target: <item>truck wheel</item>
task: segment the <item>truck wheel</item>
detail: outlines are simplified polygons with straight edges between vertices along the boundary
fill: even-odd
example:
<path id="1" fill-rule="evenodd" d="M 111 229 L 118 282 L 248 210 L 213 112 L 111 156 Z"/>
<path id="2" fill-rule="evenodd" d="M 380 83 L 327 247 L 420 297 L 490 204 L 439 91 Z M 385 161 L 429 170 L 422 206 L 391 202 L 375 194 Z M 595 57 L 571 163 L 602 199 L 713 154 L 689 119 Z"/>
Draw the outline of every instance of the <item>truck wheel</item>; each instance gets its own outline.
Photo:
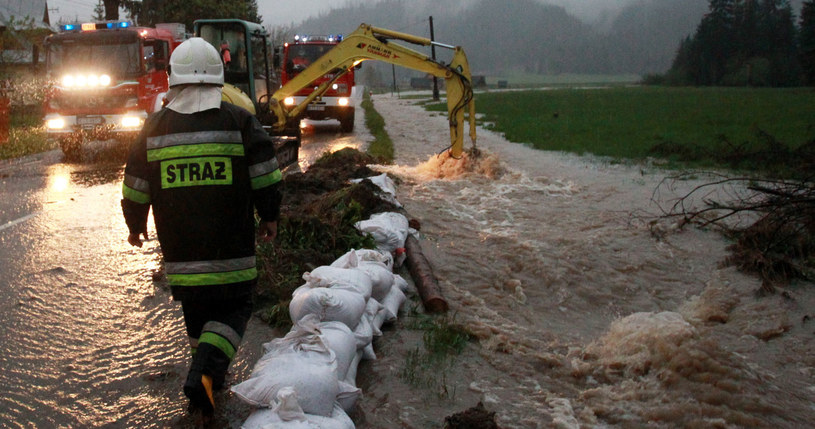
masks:
<path id="1" fill-rule="evenodd" d="M 354 127 L 355 115 L 355 111 L 352 109 L 340 118 L 341 128 L 342 132 L 348 133 L 353 132 Z"/>

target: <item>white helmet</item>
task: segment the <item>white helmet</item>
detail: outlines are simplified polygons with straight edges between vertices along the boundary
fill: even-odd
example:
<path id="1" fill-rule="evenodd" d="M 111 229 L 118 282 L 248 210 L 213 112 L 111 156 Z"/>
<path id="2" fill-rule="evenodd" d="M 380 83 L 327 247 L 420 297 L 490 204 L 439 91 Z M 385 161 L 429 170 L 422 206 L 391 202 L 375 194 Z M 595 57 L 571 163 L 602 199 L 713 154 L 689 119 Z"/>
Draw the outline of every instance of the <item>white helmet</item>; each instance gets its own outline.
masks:
<path id="1" fill-rule="evenodd" d="M 170 58 L 170 64 L 169 87 L 185 84 L 209 84 L 223 86 L 224 80 L 223 64 L 220 56 L 216 48 L 200 37 L 193 37 L 180 44 L 173 52 Z"/>

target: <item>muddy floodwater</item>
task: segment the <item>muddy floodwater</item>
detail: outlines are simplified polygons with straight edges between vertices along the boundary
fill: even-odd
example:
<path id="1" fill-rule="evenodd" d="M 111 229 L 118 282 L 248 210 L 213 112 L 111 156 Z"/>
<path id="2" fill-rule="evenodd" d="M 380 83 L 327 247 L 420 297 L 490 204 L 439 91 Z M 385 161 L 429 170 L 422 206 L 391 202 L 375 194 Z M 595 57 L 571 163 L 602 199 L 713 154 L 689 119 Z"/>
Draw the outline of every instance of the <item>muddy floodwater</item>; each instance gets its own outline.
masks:
<path id="1" fill-rule="evenodd" d="M 447 322 L 464 328 L 474 336 L 459 355 L 444 362 L 417 362 L 425 333 L 417 324 L 423 310 L 414 292 L 396 322 L 385 327 L 373 346 L 378 358 L 361 362 L 356 380 L 363 393 L 351 415 L 358 428 L 442 428 L 445 417 L 482 403 L 501 428 L 656 427 L 810 427 L 815 419 L 815 294 L 810 283 L 798 282 L 772 296 L 756 297 L 760 281 L 723 264 L 728 243 L 719 234 L 654 220 L 655 200 L 665 202 L 698 184 L 688 180 L 654 193 L 667 173 L 651 166 L 627 166 L 590 158 L 533 150 L 480 128 L 478 146 L 485 153 L 476 169 L 465 161 L 434 156 L 450 144 L 446 119 L 395 96 L 374 96 L 375 107 L 384 118 L 397 155 L 394 165 L 375 167 L 397 178 L 398 198 L 410 215 L 421 223 L 420 240 L 450 307 Z M 188 428 L 198 425 L 186 412 L 187 401 L 181 390 L 189 359 L 180 310 L 153 275 L 161 266 L 156 239 L 139 249 L 128 246 L 120 208 L 121 164 L 100 162 L 65 164 L 57 151 L 0 165 L 0 427 Z M 308 124 L 300 170 L 326 151 L 363 146 L 371 140 L 358 113 L 355 135 L 340 134 L 331 123 Z M 227 381 L 236 384 L 249 376 L 265 342 L 283 334 L 253 319 Z M 238 428 L 252 410 L 227 391 L 218 394 L 219 412 L 213 427 Z"/>
<path id="2" fill-rule="evenodd" d="M 378 360 L 362 363 L 359 374 L 365 394 L 356 420 L 358 427 L 442 427 L 443 417 L 483 402 L 502 428 L 594 427 L 809 427 L 815 419 L 814 292 L 810 283 L 796 283 L 775 296 L 757 298 L 758 280 L 724 265 L 727 243 L 718 233 L 653 221 L 658 210 L 654 200 L 665 203 L 700 183 L 685 182 L 659 187 L 667 172 L 651 167 L 618 165 L 596 159 L 533 150 L 504 140 L 500 135 L 479 129 L 478 146 L 486 155 L 478 169 L 467 169 L 463 162 L 433 156 L 447 145 L 447 119 L 412 105 L 412 101 L 385 95 L 373 98 L 395 146 L 396 164 L 380 168 L 400 178 L 398 198 L 410 214 L 421 221 L 422 244 L 451 308 L 448 316 L 477 337 L 450 367 L 427 367 L 427 389 L 418 391 L 392 375 L 405 369 L 404 360 L 419 341 L 411 330 L 398 326 L 378 340 Z"/>

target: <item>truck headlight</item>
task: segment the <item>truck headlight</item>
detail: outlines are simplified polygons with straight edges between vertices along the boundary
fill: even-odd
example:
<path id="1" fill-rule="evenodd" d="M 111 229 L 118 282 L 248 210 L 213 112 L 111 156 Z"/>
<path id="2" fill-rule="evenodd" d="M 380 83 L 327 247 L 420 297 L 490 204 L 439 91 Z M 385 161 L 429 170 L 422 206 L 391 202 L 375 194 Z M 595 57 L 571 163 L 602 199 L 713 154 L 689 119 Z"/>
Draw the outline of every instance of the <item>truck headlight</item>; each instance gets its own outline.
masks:
<path id="1" fill-rule="evenodd" d="M 58 117 L 59 118 L 54 118 L 46 120 L 46 127 L 49 129 L 61 129 L 65 128 L 66 123 L 64 118 Z"/>
<path id="2" fill-rule="evenodd" d="M 349 102 L 349 99 L 344 97 L 338 99 L 338 105 L 341 106 L 348 106 Z"/>
<path id="3" fill-rule="evenodd" d="M 295 104 L 295 100 L 294 97 L 288 97 L 284 98 L 284 105 L 288 106 L 292 106 Z"/>
<path id="4" fill-rule="evenodd" d="M 123 128 L 136 128 L 141 127 L 142 123 L 142 119 L 140 117 L 132 116 L 126 116 L 122 118 L 121 124 Z"/>
<path id="5" fill-rule="evenodd" d="M 110 86 L 112 80 L 110 76 L 105 74 L 98 75 L 94 74 L 76 74 L 78 75 L 67 74 L 62 77 L 61 82 L 63 87 L 68 88 L 82 88 L 105 87 Z"/>

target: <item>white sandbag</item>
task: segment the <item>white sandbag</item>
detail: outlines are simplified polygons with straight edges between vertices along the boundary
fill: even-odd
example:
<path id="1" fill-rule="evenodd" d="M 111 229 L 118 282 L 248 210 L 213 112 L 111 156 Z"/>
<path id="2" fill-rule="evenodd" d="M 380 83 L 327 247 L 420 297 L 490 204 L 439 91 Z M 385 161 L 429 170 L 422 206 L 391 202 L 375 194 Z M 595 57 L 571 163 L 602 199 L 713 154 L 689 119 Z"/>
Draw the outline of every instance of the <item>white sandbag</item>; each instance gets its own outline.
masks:
<path id="1" fill-rule="evenodd" d="M 398 274 L 394 274 L 394 285 L 402 290 L 402 292 L 407 293 L 410 287 L 409 283 L 402 276 Z"/>
<path id="2" fill-rule="evenodd" d="M 380 262 L 392 270 L 394 261 L 391 253 L 375 249 L 353 249 L 336 259 L 330 266 L 334 267 L 349 268 L 357 267 L 360 262 Z"/>
<path id="3" fill-rule="evenodd" d="M 364 271 L 354 268 L 344 268 L 328 266 L 321 266 L 311 271 L 303 274 L 303 278 L 310 287 L 334 287 L 338 285 L 348 286 L 360 292 L 366 300 L 371 297 L 372 283 L 370 276 Z"/>
<path id="4" fill-rule="evenodd" d="M 258 408 L 251 413 L 241 426 L 241 429 L 316 429 L 307 419 L 302 421 L 298 420 L 284 420 L 279 416 L 277 412 L 270 408 Z"/>
<path id="5" fill-rule="evenodd" d="M 373 329 L 370 320 L 362 315 L 357 326 L 354 330 L 353 333 L 356 340 L 357 349 L 363 349 L 371 344 L 373 339 Z"/>
<path id="6" fill-rule="evenodd" d="M 332 411 L 330 416 L 322 416 L 305 414 L 305 421 L 293 420 L 287 421 L 282 419 L 273 409 L 267 408 L 256 409 L 241 426 L 241 429 L 354 429 L 355 426 L 353 422 L 339 404 L 334 404 Z"/>
<path id="7" fill-rule="evenodd" d="M 370 276 L 372 287 L 372 292 L 371 297 L 381 302 L 389 292 L 394 283 L 394 274 L 392 270 L 382 263 L 371 261 L 365 261 L 358 264 L 357 269 L 365 272 Z"/>
<path id="8" fill-rule="evenodd" d="M 288 386 L 280 389 L 278 392 L 271 408 L 264 408 L 252 413 L 242 425 L 242 429 L 260 429 L 267 428 L 274 423 L 274 427 L 297 428 L 309 428 L 306 414 L 302 409 L 296 399 L 296 393 L 292 387 Z"/>
<path id="9" fill-rule="evenodd" d="M 282 355 L 292 353 L 297 355 L 299 359 L 309 361 L 315 364 L 336 365 L 336 355 L 319 334 L 321 333 L 319 327 L 320 321 L 317 315 L 309 314 L 299 320 L 285 336 L 263 344 L 263 354 L 255 365 L 251 377 L 260 376 L 267 371 L 266 366 L 268 362 Z"/>
<path id="10" fill-rule="evenodd" d="M 335 365 L 317 363 L 304 359 L 297 353 L 287 353 L 269 359 L 265 366 L 267 370 L 232 387 L 231 391 L 237 395 L 243 401 L 255 407 L 266 407 L 273 406 L 278 393 L 283 387 L 293 387 L 299 405 L 305 413 L 326 416 L 330 416 L 339 391 L 339 383 L 337 378 Z"/>
<path id="11" fill-rule="evenodd" d="M 362 354 L 363 354 L 362 350 L 358 350 L 350 366 L 349 365 L 348 371 L 344 380 L 340 380 L 351 385 L 356 386 L 356 377 L 359 364 L 362 358 Z"/>
<path id="12" fill-rule="evenodd" d="M 363 316 L 354 332 L 354 334 L 357 339 L 357 343 L 363 351 L 363 355 L 362 358 L 368 360 L 372 360 L 377 359 L 372 346 L 373 334 L 373 327 L 368 317 Z"/>
<path id="13" fill-rule="evenodd" d="M 296 323 L 308 314 L 317 315 L 320 321 L 339 321 L 344 323 L 353 330 L 357 325 L 365 309 L 365 299 L 359 292 L 351 290 L 328 288 L 313 288 L 296 293 L 290 302 L 289 309 L 291 320 Z"/>
<path id="14" fill-rule="evenodd" d="M 365 346 L 362 350 L 362 359 L 369 360 L 375 360 L 376 356 L 372 343 Z"/>
<path id="15" fill-rule="evenodd" d="M 395 252 L 397 248 L 404 248 L 409 229 L 408 220 L 404 215 L 394 212 L 375 213 L 367 220 L 360 221 L 355 223 L 355 227 L 361 232 L 371 234 L 377 244 L 377 249 L 391 253 Z"/>
<path id="16" fill-rule="evenodd" d="M 328 321 L 319 324 L 320 336 L 325 344 L 329 347 L 334 354 L 336 360 L 337 374 L 338 379 L 343 380 L 345 379 L 349 368 L 356 355 L 357 347 L 357 340 L 353 333 L 344 323 L 340 322 Z"/>
<path id="17" fill-rule="evenodd" d="M 392 287 L 389 293 L 383 300 L 381 304 L 385 309 L 386 315 L 385 322 L 391 322 L 397 319 L 399 310 L 406 299 L 404 292 L 398 287 Z"/>
<path id="18" fill-rule="evenodd" d="M 359 183 L 364 180 L 367 179 L 377 186 L 381 191 L 378 196 L 384 200 L 393 204 L 398 207 L 403 207 L 396 198 L 396 187 L 394 183 L 386 173 L 382 173 L 381 175 L 368 177 L 361 179 L 350 179 L 351 183 Z"/>
<path id="19" fill-rule="evenodd" d="M 374 322 L 379 313 L 385 312 L 384 306 L 375 299 L 372 298 L 368 300 L 366 305 L 366 309 L 363 317 L 367 319 L 370 323 L 372 330 L 373 336 L 376 337 L 382 336 L 382 333 L 380 329 L 381 324 L 377 325 Z"/>
<path id="20" fill-rule="evenodd" d="M 384 324 L 389 317 L 389 312 L 383 307 L 371 320 L 371 324 L 375 334 L 378 330 L 381 336 L 382 332 L 381 329 Z"/>
<path id="21" fill-rule="evenodd" d="M 353 408 L 360 396 L 362 391 L 354 385 L 346 383 L 341 381 L 340 386 L 339 392 L 337 396 L 337 402 L 340 406 L 345 412 L 350 412 Z"/>

